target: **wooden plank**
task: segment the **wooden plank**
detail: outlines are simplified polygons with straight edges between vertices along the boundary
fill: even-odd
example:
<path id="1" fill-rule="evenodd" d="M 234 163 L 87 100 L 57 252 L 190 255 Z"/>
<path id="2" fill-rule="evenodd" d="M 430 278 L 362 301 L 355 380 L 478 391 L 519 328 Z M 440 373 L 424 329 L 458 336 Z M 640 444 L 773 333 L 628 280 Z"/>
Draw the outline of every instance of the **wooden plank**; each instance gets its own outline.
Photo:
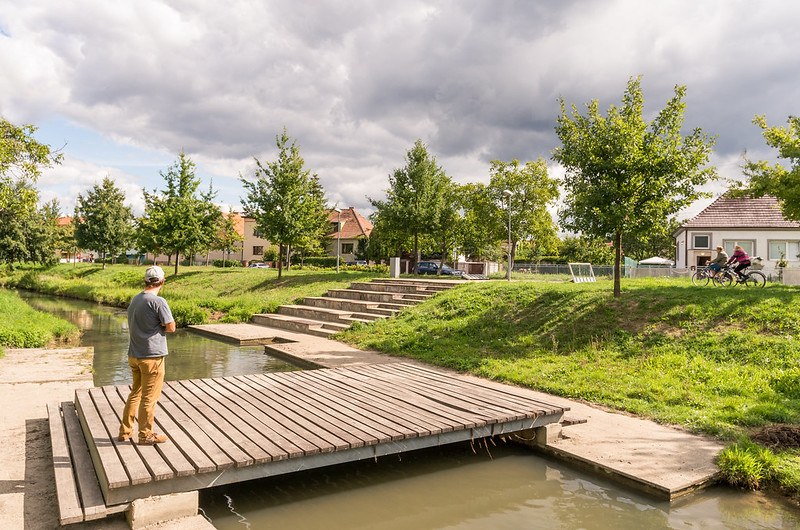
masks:
<path id="1" fill-rule="evenodd" d="M 83 390 L 76 390 L 76 397 L 75 402 L 78 416 L 81 420 L 81 425 L 105 499 L 108 498 L 108 489 L 129 486 L 131 482 L 123 465 L 106 432 L 102 422 L 87 391 Z"/>
<path id="2" fill-rule="evenodd" d="M 178 449 L 170 438 L 168 442 L 151 446 L 135 444 L 135 447 L 142 457 L 155 480 L 164 480 L 173 476 L 194 474 L 195 469 Z M 115 412 L 118 422 L 121 422 L 121 417 L 129 391 L 128 386 L 124 387 L 126 391 L 125 399 L 122 399 L 117 387 L 111 386 L 102 387 L 103 393 L 113 411 Z M 133 431 L 130 444 L 137 436 L 137 432 Z M 160 410 L 157 406 L 156 413 L 156 423 Z M 157 422 L 154 427 L 158 426 Z"/>
<path id="3" fill-rule="evenodd" d="M 56 402 L 47 405 L 54 470 L 54 474 L 59 514 L 59 523 L 63 525 L 84 521 L 84 513 L 79 498 L 77 482 L 73 474 L 71 459 L 60 408 L 60 404 Z"/>
<path id="4" fill-rule="evenodd" d="M 107 509 L 92 459 L 81 426 L 74 403 L 65 401 L 61 406 L 63 415 L 64 427 L 66 431 L 70 452 L 85 520 L 91 520 L 105 517 Z"/>
<path id="5" fill-rule="evenodd" d="M 471 414 L 475 414 L 486 419 L 488 423 L 517 420 L 529 417 L 531 413 L 520 411 L 521 407 L 507 406 L 503 403 L 494 403 L 490 400 L 484 400 L 475 394 L 474 389 L 459 385 L 433 381 L 428 377 L 421 375 L 381 369 L 382 367 L 375 366 L 372 375 L 389 380 L 396 379 L 404 382 L 405 387 L 423 393 L 427 388 L 435 392 L 436 399 L 454 409 Z M 502 396 L 497 396 L 498 402 Z"/>
<path id="6" fill-rule="evenodd" d="M 226 427 L 225 431 L 229 439 L 253 458 L 255 465 L 270 461 L 285 454 L 273 444 L 265 444 L 269 450 L 261 446 L 254 438 L 262 442 L 266 439 L 240 418 L 228 411 L 211 396 L 196 385 L 196 380 L 183 380 L 175 382 L 176 386 L 180 386 L 187 396 L 192 395 L 197 403 L 201 403 L 207 407 L 207 413 L 217 415 L 213 417 L 207 416 L 219 426 L 222 420 L 230 427 Z"/>
<path id="7" fill-rule="evenodd" d="M 258 376 L 239 376 L 234 378 L 249 386 L 280 410 L 284 416 L 290 418 L 296 424 L 302 427 L 308 432 L 315 433 L 325 441 L 325 445 L 320 448 L 322 452 L 339 451 L 350 448 L 350 443 L 335 433 L 336 429 L 313 415 L 308 413 L 296 404 L 287 399 L 264 382 L 258 380 Z"/>
<path id="8" fill-rule="evenodd" d="M 435 415 L 438 421 L 445 421 L 456 429 L 468 429 L 486 425 L 486 420 L 471 414 L 466 414 L 442 403 L 428 396 L 430 389 L 420 392 L 405 388 L 401 382 L 380 380 L 367 373 L 350 369 L 332 370 L 332 376 L 343 377 L 345 381 L 349 379 L 359 381 L 385 396 L 391 395 L 423 413 Z"/>
<path id="9" fill-rule="evenodd" d="M 242 418 L 255 429 L 260 432 L 271 442 L 277 445 L 284 457 L 297 457 L 303 455 L 303 450 L 292 441 L 284 436 L 283 432 L 276 430 L 261 411 L 246 400 L 235 390 L 233 386 L 217 379 L 202 379 L 201 382 L 208 387 L 208 392 L 216 395 L 218 400 L 225 405 L 228 410 Z"/>
<path id="10" fill-rule="evenodd" d="M 263 416 L 265 421 L 269 422 L 275 430 L 279 431 L 285 438 L 290 440 L 303 451 L 304 457 L 324 451 L 333 451 L 329 443 L 321 438 L 315 433 L 304 428 L 286 416 L 258 391 L 247 384 L 233 377 L 227 377 L 222 380 L 235 389 L 241 399 L 255 407 Z"/>
<path id="11" fill-rule="evenodd" d="M 178 432 L 182 433 L 191 443 L 181 443 L 181 447 L 184 452 L 195 464 L 199 470 L 209 465 L 200 465 L 204 462 L 203 455 L 207 458 L 215 470 L 222 470 L 235 466 L 234 460 L 215 443 L 202 428 L 206 418 L 199 417 L 200 425 L 186 414 L 176 403 L 172 401 L 169 392 L 165 393 L 162 389 L 162 397 L 159 402 L 165 414 L 160 420 L 164 425 L 173 424 L 179 429 L 171 431 L 176 440 L 184 438 Z M 196 447 L 199 453 L 194 451 L 191 447 Z M 200 416 L 195 411 L 195 417 Z"/>
<path id="12" fill-rule="evenodd" d="M 315 377 L 309 373 L 297 372 L 291 373 L 290 380 L 305 391 L 329 396 L 329 399 L 347 411 L 360 418 L 372 428 L 384 432 L 394 440 L 416 436 L 430 435 L 432 430 L 418 426 L 389 410 L 380 409 L 380 403 L 372 397 L 371 399 L 362 399 L 359 394 L 347 391 L 346 387 L 339 387 L 332 381 L 326 379 L 324 375 L 320 378 Z"/>
<path id="13" fill-rule="evenodd" d="M 423 436 L 427 430 L 431 435 L 463 428 L 463 424 L 459 421 L 455 421 L 446 416 L 438 415 L 422 409 L 399 398 L 391 388 L 369 386 L 370 381 L 362 381 L 351 375 L 344 374 L 338 371 L 327 371 L 321 375 L 319 370 L 305 372 L 309 377 L 316 378 L 320 384 L 333 385 L 338 386 L 341 393 L 349 398 L 362 402 L 380 412 L 382 416 L 392 419 L 402 425 L 410 425 L 411 432 L 419 432 Z"/>
<path id="14" fill-rule="evenodd" d="M 375 434 L 375 440 L 380 443 L 392 440 L 397 440 L 412 436 L 408 428 L 401 427 L 390 421 L 385 420 L 368 408 L 343 396 L 339 389 L 316 384 L 315 380 L 298 376 L 290 373 L 283 377 L 290 384 L 299 391 L 320 401 L 327 401 L 331 407 L 336 407 L 337 412 L 343 417 L 351 419 L 363 425 L 367 431 Z"/>
<path id="15" fill-rule="evenodd" d="M 170 400 L 177 405 L 186 416 L 190 417 L 193 421 L 205 435 L 205 442 L 213 440 L 213 444 L 217 445 L 233 462 L 235 468 L 250 465 L 256 460 L 230 439 L 226 432 L 233 432 L 233 427 L 220 415 L 214 411 L 203 402 L 195 399 L 193 395 L 185 390 L 178 381 L 172 381 L 169 385 L 165 385 L 162 394 L 167 394 Z M 194 436 L 194 432 L 189 434 Z"/>
<path id="16" fill-rule="evenodd" d="M 138 451 L 131 441 L 119 442 L 118 437 L 120 419 L 110 405 L 102 388 L 95 388 L 89 389 L 89 394 L 104 424 L 105 429 L 109 436 L 111 442 L 116 449 L 131 479 L 131 483 L 145 483 L 154 480 L 161 474 L 165 479 L 174 475 L 171 469 L 155 451 Z M 154 460 L 149 466 L 145 459 L 145 454 Z M 156 473 L 152 473 L 151 465 L 155 468 Z M 156 458 L 161 461 L 156 463 Z"/>
<path id="17" fill-rule="evenodd" d="M 379 437 L 385 441 L 392 439 L 381 432 L 365 432 L 365 426 L 342 413 L 333 407 L 329 399 L 318 400 L 314 395 L 298 392 L 293 386 L 284 383 L 284 377 L 278 378 L 271 377 L 267 374 L 262 374 L 273 382 L 273 388 L 290 398 L 310 413 L 327 422 L 336 429 L 336 433 L 349 442 L 351 447 L 359 447 L 363 445 L 372 445 L 378 443 Z"/>
<path id="18" fill-rule="evenodd" d="M 549 402 L 543 401 L 531 395 L 533 391 L 509 385 L 502 385 L 498 383 L 483 382 L 472 376 L 459 376 L 455 378 L 451 375 L 434 369 L 409 363 L 398 363 L 398 369 L 425 374 L 438 382 L 447 382 L 457 379 L 460 384 L 469 385 L 469 391 L 478 393 L 489 392 L 493 395 L 499 395 L 508 402 L 515 403 L 525 406 L 530 405 L 536 406 L 549 413 L 569 410 L 569 408 L 560 406 Z"/>

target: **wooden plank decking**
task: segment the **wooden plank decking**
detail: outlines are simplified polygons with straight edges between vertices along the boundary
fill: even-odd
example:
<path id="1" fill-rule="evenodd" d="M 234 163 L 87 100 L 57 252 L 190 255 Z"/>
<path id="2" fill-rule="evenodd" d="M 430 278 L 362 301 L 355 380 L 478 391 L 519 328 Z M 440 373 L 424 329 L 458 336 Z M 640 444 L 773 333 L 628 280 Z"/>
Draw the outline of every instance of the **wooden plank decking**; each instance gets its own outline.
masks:
<path id="1" fill-rule="evenodd" d="M 110 506 L 149 496 L 197 489 L 456 442 L 515 432 L 559 421 L 565 409 L 533 399 L 527 391 L 480 382 L 405 363 L 167 382 L 156 413 L 157 431 L 166 434 L 171 441 L 155 446 L 141 446 L 116 440 L 122 406 L 129 387 L 109 386 L 76 391 L 76 407 L 106 504 Z"/>

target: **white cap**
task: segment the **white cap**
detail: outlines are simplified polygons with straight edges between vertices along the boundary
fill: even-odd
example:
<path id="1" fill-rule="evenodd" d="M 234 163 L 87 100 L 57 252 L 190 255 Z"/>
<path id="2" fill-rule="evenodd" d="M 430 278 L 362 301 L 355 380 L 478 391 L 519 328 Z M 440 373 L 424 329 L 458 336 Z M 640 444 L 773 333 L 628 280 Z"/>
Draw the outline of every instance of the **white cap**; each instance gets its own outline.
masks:
<path id="1" fill-rule="evenodd" d="M 150 266 L 145 272 L 144 277 L 144 281 L 149 284 L 152 283 L 156 283 L 161 281 L 165 279 L 165 274 L 162 268 L 158 266 Z"/>

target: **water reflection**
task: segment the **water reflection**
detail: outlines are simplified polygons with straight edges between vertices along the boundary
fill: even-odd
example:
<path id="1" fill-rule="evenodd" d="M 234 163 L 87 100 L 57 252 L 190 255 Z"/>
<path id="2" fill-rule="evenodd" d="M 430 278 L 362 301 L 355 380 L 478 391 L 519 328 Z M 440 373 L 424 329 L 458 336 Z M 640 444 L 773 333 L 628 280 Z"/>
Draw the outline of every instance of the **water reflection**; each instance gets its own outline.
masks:
<path id="1" fill-rule="evenodd" d="M 81 345 L 94 347 L 94 385 L 99 386 L 113 384 L 130 384 L 131 377 L 127 362 L 128 331 L 126 313 L 124 309 L 113 308 L 78 300 L 53 297 L 27 292 L 19 293 L 32 306 L 70 321 L 82 329 Z M 168 337 L 169 356 L 167 361 L 166 380 L 236 375 L 294 370 L 295 366 L 266 355 L 263 347 L 250 346 L 240 347 L 209 339 L 184 329 L 180 329 Z"/>

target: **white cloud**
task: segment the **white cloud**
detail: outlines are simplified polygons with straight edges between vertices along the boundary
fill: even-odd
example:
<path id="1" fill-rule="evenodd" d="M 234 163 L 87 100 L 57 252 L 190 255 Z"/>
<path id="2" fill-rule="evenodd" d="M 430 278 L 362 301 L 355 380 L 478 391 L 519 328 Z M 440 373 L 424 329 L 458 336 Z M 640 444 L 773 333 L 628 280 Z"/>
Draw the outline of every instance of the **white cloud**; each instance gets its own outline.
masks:
<path id="1" fill-rule="evenodd" d="M 368 210 L 366 197 L 381 198 L 387 175 L 403 163 L 405 152 L 419 137 L 446 168 L 458 181 L 487 180 L 489 160 L 548 158 L 557 141 L 553 129 L 559 95 L 577 106 L 597 97 L 603 107 L 619 102 L 628 77 L 642 74 L 648 113 L 661 108 L 677 83 L 688 85 L 686 124 L 719 135 L 715 160 L 725 161 L 719 173 L 732 177 L 739 167 L 728 162 L 743 152 L 765 151 L 759 130 L 749 122 L 755 114 L 767 113 L 771 123 L 782 123 L 800 98 L 800 35 L 788 21 L 799 19 L 800 4 L 775 0 L 757 3 L 738 0 L 643 2 L 633 0 L 562 2 L 531 1 L 343 2 L 146 0 L 110 3 L 97 0 L 53 2 L 32 0 L 7 4 L 0 14 L 0 64 L 5 76 L 0 88 L 0 113 L 15 122 L 66 120 L 142 155 L 150 169 L 133 170 L 130 156 L 118 161 L 116 151 L 66 137 L 82 153 L 69 169 L 73 185 L 104 171 L 136 187 L 159 187 L 158 171 L 165 169 L 183 148 L 198 164 L 198 175 L 213 179 L 221 203 L 237 202 L 242 193 L 237 176 L 252 171 L 252 156 L 266 161 L 275 155 L 274 138 L 284 126 L 300 146 L 309 169 L 319 175 L 330 199 Z M 45 196 L 73 191 L 43 179 Z"/>

